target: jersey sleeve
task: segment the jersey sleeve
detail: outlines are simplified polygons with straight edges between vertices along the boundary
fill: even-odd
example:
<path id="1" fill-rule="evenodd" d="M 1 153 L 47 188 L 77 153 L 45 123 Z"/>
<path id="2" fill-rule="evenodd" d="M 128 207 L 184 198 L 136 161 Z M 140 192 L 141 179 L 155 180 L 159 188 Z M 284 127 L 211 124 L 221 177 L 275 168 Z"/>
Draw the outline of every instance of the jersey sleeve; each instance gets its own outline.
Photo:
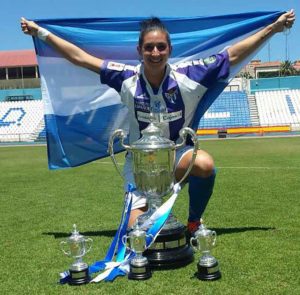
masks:
<path id="1" fill-rule="evenodd" d="M 224 50 L 224 52 L 214 55 L 204 59 L 195 60 L 191 62 L 187 62 L 186 64 L 178 65 L 177 72 L 184 74 L 192 80 L 201 84 L 207 88 L 209 88 L 214 85 L 215 82 L 222 79 L 226 79 L 228 77 L 229 73 L 230 66 L 228 52 Z"/>
<path id="2" fill-rule="evenodd" d="M 122 63 L 112 62 L 114 61 L 105 60 L 101 67 L 100 74 L 100 79 L 102 84 L 105 84 L 112 88 L 113 88 L 119 93 L 120 93 L 122 86 L 123 82 L 127 79 L 131 77 L 136 74 L 135 68 L 134 66 L 126 65 Z"/>

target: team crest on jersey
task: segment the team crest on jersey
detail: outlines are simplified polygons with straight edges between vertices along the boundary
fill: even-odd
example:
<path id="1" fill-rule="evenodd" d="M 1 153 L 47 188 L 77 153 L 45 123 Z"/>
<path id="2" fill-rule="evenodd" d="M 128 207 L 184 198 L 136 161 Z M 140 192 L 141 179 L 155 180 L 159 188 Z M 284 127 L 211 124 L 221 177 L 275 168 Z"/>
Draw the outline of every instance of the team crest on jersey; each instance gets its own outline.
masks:
<path id="1" fill-rule="evenodd" d="M 215 56 L 211 56 L 207 58 L 206 58 L 203 60 L 204 64 L 208 65 L 214 63 L 216 61 L 216 57 Z"/>
<path id="2" fill-rule="evenodd" d="M 122 71 L 124 69 L 125 65 L 125 64 L 113 62 L 108 62 L 107 67 L 107 69 L 111 70 Z"/>
<path id="3" fill-rule="evenodd" d="M 178 89 L 177 88 L 173 88 L 169 90 L 167 90 L 169 91 L 165 93 L 165 96 L 167 100 L 171 103 L 175 104 L 177 99 L 178 91 Z"/>

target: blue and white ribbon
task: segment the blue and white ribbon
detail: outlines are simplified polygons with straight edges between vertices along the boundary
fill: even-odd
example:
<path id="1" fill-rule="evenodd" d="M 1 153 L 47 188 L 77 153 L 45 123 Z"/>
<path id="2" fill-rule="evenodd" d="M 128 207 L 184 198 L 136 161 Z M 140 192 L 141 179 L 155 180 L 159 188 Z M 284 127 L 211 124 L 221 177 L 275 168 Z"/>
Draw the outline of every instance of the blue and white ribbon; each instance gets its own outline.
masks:
<path id="1" fill-rule="evenodd" d="M 128 272 L 127 270 L 125 261 L 127 261 L 130 255 L 125 256 L 126 254 L 126 247 L 122 241 L 122 237 L 126 234 L 127 228 L 131 210 L 132 200 L 132 193 L 135 189 L 130 183 L 128 186 L 128 192 L 125 196 L 125 200 L 120 225 L 104 259 L 96 262 L 89 267 L 89 274 L 93 274 L 102 270 L 109 270 L 100 275 L 105 279 L 112 281 L 118 276 L 124 275 Z M 60 283 L 62 284 L 67 283 L 70 277 L 69 270 L 64 272 L 60 273 Z M 112 261 L 115 255 L 116 253 L 116 262 Z M 95 278 L 91 281 L 101 281 Z M 118 266 L 118 268 L 115 267 Z"/>
<path id="2" fill-rule="evenodd" d="M 169 215 L 176 200 L 181 189 L 180 185 L 178 183 L 173 186 L 173 193 L 171 197 L 160 207 L 154 212 L 150 218 L 141 225 L 142 227 L 152 225 L 147 231 L 146 246 L 147 248 L 152 244 L 162 228 L 168 218 Z M 91 282 L 99 282 L 103 280 L 108 281 L 112 281 L 118 276 L 127 274 L 129 271 L 129 266 L 130 260 L 134 257 L 136 253 L 130 250 L 130 252 L 124 257 L 125 244 L 123 249 L 122 247 L 118 250 L 116 262 L 104 262 L 105 267 L 105 271 L 94 278 Z M 118 236 L 119 243 L 122 243 L 122 236 Z"/>

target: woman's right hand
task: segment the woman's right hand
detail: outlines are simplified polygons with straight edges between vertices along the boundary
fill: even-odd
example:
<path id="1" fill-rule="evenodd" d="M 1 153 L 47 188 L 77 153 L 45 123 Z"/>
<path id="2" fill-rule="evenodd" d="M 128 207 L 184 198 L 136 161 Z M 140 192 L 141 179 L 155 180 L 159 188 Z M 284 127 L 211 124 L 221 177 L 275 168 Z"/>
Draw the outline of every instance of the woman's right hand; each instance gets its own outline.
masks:
<path id="1" fill-rule="evenodd" d="M 21 24 L 21 28 L 24 34 L 31 35 L 36 37 L 38 32 L 39 27 L 35 22 L 26 20 L 24 17 L 22 17 L 20 22 Z"/>

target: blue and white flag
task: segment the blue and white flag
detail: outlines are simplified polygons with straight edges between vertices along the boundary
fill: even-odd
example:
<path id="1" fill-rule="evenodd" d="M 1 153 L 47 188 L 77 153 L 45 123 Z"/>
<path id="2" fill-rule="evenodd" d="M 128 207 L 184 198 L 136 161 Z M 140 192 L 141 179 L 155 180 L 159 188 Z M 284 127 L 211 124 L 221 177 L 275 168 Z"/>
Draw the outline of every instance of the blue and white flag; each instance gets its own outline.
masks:
<path id="1" fill-rule="evenodd" d="M 127 108 L 123 105 L 117 92 L 100 83 L 100 78 L 98 74 L 72 64 L 44 42 L 34 37 L 34 41 L 41 78 L 42 94 L 45 104 L 45 116 L 48 152 L 49 169 L 57 169 L 78 166 L 106 156 L 109 138 L 114 129 L 122 128 L 125 132 L 128 131 Z M 170 63 L 176 63 L 205 57 L 218 52 L 264 27 L 272 22 L 280 16 L 283 12 L 258 12 L 221 16 L 182 18 L 161 18 L 170 32 L 173 48 Z M 39 25 L 75 44 L 84 50 L 103 59 L 110 59 L 115 61 L 133 65 L 138 63 L 138 54 L 136 49 L 139 32 L 140 17 L 128 18 L 67 19 L 35 20 Z M 199 104 L 194 119 L 194 128 L 197 129 L 199 120 L 212 103 L 227 85 L 229 81 L 220 81 L 214 89 L 208 91 Z M 231 69 L 230 76 L 233 77 L 250 59 L 255 53 L 240 64 L 235 66 Z M 122 148 L 117 145 L 114 150 L 119 152 Z"/>

